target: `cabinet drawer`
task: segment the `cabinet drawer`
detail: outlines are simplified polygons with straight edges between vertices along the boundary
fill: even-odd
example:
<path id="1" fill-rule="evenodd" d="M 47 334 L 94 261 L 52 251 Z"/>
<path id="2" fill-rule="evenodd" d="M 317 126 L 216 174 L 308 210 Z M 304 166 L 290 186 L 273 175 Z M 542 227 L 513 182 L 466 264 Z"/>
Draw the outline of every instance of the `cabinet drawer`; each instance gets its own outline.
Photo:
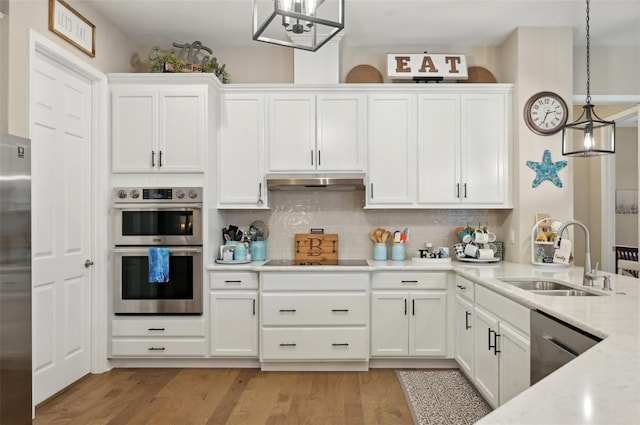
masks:
<path id="1" fill-rule="evenodd" d="M 480 285 L 476 285 L 475 292 L 476 304 L 480 305 L 489 311 L 495 316 L 511 324 L 528 336 L 530 333 L 530 310 L 518 303 L 500 295 Z"/>
<path id="2" fill-rule="evenodd" d="M 210 272 L 209 275 L 210 285 L 210 289 L 258 289 L 259 285 L 258 273 L 250 272 Z"/>
<path id="3" fill-rule="evenodd" d="M 189 321 L 151 320 L 125 320 L 112 320 L 112 336 L 154 336 L 158 337 L 175 336 L 184 336 L 205 337 L 205 325 L 204 321 Z"/>
<path id="4" fill-rule="evenodd" d="M 472 302 L 476 301 L 475 300 L 475 284 L 471 281 L 463 277 L 456 275 L 455 282 L 455 286 L 456 294 L 461 296 Z"/>
<path id="5" fill-rule="evenodd" d="M 271 272 L 266 272 L 262 274 L 262 289 L 265 291 L 315 291 L 319 290 L 330 291 L 342 291 L 367 290 L 369 283 L 369 272 L 287 272 L 283 273 Z"/>
<path id="6" fill-rule="evenodd" d="M 293 294 L 279 293 L 267 293 L 262 296 L 261 308 L 263 325 L 282 325 L 286 326 L 311 325 L 365 325 L 367 316 L 367 300 L 366 293 L 297 293 Z"/>
<path id="7" fill-rule="evenodd" d="M 429 272 L 421 271 L 419 272 L 375 272 L 372 276 L 372 289 L 446 289 L 448 272 Z"/>
<path id="8" fill-rule="evenodd" d="M 114 338 L 112 341 L 112 356 L 129 357 L 203 357 L 205 354 L 205 343 L 204 339 L 158 339 L 154 338 L 142 339 L 124 339 Z"/>
<path id="9" fill-rule="evenodd" d="M 262 329 L 262 360 L 312 360 L 367 359 L 367 334 L 365 326 L 358 328 L 278 328 Z"/>

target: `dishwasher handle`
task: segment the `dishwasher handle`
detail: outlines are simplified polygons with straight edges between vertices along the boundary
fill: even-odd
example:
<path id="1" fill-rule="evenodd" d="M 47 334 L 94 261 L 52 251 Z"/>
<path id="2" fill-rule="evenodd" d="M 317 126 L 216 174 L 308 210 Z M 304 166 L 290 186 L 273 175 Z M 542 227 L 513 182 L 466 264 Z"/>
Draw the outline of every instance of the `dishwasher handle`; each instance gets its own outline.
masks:
<path id="1" fill-rule="evenodd" d="M 554 345 L 557 349 L 558 348 L 566 354 L 567 354 L 573 357 L 573 358 L 578 357 L 579 353 L 578 353 L 574 350 L 568 346 L 552 336 L 548 335 L 543 335 L 543 339 L 547 342 Z"/>

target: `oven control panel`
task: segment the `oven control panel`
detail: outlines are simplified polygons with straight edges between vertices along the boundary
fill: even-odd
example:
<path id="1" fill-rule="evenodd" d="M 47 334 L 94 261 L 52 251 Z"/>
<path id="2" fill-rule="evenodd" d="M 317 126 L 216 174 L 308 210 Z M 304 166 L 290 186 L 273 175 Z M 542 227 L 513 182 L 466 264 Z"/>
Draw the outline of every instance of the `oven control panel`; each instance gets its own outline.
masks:
<path id="1" fill-rule="evenodd" d="M 133 202 L 142 203 L 148 202 L 163 203 L 177 202 L 184 203 L 202 203 L 202 187 L 155 187 L 151 188 L 147 187 L 122 187 L 113 189 L 113 203 L 129 203 Z"/>

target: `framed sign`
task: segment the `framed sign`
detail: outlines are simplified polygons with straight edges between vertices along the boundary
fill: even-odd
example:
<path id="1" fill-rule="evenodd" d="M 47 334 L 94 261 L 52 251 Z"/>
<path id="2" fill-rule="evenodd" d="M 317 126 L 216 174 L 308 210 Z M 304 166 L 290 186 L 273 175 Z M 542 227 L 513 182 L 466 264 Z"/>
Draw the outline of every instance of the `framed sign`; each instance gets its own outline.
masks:
<path id="1" fill-rule="evenodd" d="M 94 24 L 93 24 L 74 9 L 62 0 L 49 0 L 49 29 L 91 57 L 95 57 L 95 35 L 96 29 Z"/>
<path id="2" fill-rule="evenodd" d="M 421 78 L 447 80 L 467 80 L 468 74 L 466 56 L 461 54 L 387 54 L 387 76 L 391 78 Z"/>

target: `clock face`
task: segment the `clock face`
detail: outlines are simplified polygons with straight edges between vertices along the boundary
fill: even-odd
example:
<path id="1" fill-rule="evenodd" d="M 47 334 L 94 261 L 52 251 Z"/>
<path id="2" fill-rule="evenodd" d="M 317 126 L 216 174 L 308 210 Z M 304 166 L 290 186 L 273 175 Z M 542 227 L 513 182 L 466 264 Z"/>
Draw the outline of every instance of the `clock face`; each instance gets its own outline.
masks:
<path id="1" fill-rule="evenodd" d="M 541 92 L 532 96 L 527 102 L 524 109 L 524 118 L 527 125 L 533 132 L 542 135 L 549 135 L 557 133 L 566 124 L 568 116 L 568 111 L 565 101 L 558 95 L 551 92 Z"/>

